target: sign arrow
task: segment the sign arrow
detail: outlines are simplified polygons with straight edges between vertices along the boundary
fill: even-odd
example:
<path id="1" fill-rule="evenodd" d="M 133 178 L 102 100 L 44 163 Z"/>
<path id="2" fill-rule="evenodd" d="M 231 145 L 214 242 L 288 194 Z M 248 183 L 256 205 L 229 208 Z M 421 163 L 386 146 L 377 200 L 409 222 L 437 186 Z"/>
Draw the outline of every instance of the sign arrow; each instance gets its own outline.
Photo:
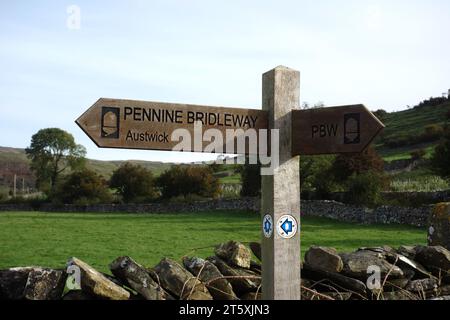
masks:
<path id="1" fill-rule="evenodd" d="M 189 147 L 181 151 L 194 151 L 203 152 L 205 147 L 211 144 L 211 140 L 204 139 L 203 134 L 207 129 L 216 129 L 215 133 L 219 132 L 223 137 L 223 144 L 214 152 L 227 153 L 237 153 L 237 137 L 249 129 L 256 130 L 267 129 L 267 113 L 261 110 L 237 108 L 231 108 L 145 101 L 101 98 L 75 121 L 78 125 L 91 139 L 98 147 L 107 148 L 115 148 L 161 150 L 171 151 L 185 136 L 180 139 L 172 139 L 172 133 L 177 129 L 184 129 L 190 141 Z M 237 131 L 236 135 L 228 139 L 229 129 Z M 195 132 L 195 122 L 200 125 L 200 133 Z M 230 139 L 234 141 L 230 150 L 227 149 Z M 245 151 L 251 153 L 251 149 L 246 145 Z M 220 145 L 221 141 L 213 141 Z"/>
<path id="2" fill-rule="evenodd" d="M 312 155 L 327 154 L 350 153 L 357 153 L 362 152 L 385 126 L 381 121 L 377 118 L 363 105 L 353 105 L 302 110 L 292 110 L 292 155 Z"/>

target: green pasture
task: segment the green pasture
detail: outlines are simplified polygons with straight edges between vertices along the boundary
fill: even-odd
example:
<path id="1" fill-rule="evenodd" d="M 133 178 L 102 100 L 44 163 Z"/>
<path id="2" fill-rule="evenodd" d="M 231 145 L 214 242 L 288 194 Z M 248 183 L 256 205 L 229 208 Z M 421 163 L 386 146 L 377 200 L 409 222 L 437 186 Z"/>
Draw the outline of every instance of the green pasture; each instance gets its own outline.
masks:
<path id="1" fill-rule="evenodd" d="M 70 257 L 75 256 L 85 261 L 101 271 L 107 271 L 109 263 L 118 256 L 129 255 L 145 266 L 154 266 L 163 256 L 179 259 L 185 255 L 194 255 L 204 257 L 211 255 L 215 244 L 229 240 L 235 240 L 243 242 L 258 241 L 260 236 L 259 217 L 254 213 L 234 211 L 236 212 L 209 212 L 190 214 L 103 214 L 67 213 L 9 212 L 0 213 L 0 269 L 9 267 L 34 265 L 63 268 Z M 395 225 L 361 225 L 338 222 L 326 219 L 304 218 L 301 227 L 302 253 L 311 245 L 333 246 L 340 251 L 350 251 L 362 246 L 389 245 L 395 247 L 402 245 L 426 244 L 426 233 L 424 229 Z"/>

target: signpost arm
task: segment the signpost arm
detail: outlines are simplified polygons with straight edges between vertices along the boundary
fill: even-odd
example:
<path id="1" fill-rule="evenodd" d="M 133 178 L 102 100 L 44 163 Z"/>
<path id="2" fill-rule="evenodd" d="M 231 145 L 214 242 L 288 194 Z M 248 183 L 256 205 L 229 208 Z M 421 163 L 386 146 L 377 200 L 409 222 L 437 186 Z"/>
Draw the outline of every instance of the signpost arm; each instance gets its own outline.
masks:
<path id="1" fill-rule="evenodd" d="M 262 104 L 263 110 L 268 111 L 268 117 L 269 129 L 279 129 L 279 150 L 272 149 L 270 153 L 279 152 L 279 166 L 274 169 L 274 175 L 262 175 L 262 184 L 261 215 L 271 214 L 274 225 L 272 235 L 268 238 L 262 235 L 262 298 L 272 300 L 300 300 L 300 294 L 300 193 L 299 156 L 292 157 L 292 138 L 291 111 L 299 106 L 299 91 L 300 75 L 298 71 L 280 66 L 263 74 L 262 81 Z M 288 239 L 281 237 L 277 230 L 277 222 L 280 217 L 287 214 L 292 216 L 296 219 L 298 230 L 294 236 Z"/>

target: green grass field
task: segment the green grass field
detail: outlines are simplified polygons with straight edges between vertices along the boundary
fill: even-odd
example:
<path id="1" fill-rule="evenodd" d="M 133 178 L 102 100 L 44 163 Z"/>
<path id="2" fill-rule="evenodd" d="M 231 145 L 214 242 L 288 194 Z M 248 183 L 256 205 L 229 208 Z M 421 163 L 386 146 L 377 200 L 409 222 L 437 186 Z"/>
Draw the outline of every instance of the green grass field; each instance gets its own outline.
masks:
<path id="1" fill-rule="evenodd" d="M 194 255 L 205 257 L 211 255 L 215 244 L 229 240 L 235 240 L 243 242 L 258 241 L 260 232 L 258 214 L 243 212 L 209 212 L 192 214 L 87 214 L 11 212 L 0 214 L 0 269 L 15 266 L 37 265 L 52 267 L 64 267 L 69 257 L 74 256 L 84 260 L 99 270 L 106 272 L 108 264 L 118 256 L 129 255 L 142 264 L 150 267 L 158 263 L 161 258 L 165 256 L 178 259 L 185 255 Z M 426 233 L 424 229 L 403 226 L 367 226 L 336 222 L 331 220 L 314 218 L 304 218 L 301 226 L 302 252 L 312 245 L 332 246 L 341 251 L 350 251 L 362 246 L 390 245 L 396 247 L 403 245 L 424 244 L 426 240 Z"/>

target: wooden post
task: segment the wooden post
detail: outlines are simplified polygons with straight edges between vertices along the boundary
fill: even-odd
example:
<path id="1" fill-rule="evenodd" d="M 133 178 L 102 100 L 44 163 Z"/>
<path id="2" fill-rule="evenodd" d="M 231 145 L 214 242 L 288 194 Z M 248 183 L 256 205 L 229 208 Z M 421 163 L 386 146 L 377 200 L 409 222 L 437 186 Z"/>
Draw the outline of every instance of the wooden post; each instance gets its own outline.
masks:
<path id="1" fill-rule="evenodd" d="M 300 265 L 301 261 L 300 248 L 300 191 L 299 156 L 292 157 L 291 125 L 291 110 L 299 107 L 299 93 L 300 75 L 298 71 L 280 66 L 263 74 L 262 81 L 262 109 L 268 112 L 269 129 L 279 129 L 279 150 L 271 150 L 271 154 L 279 152 L 279 166 L 274 169 L 274 175 L 262 175 L 262 186 L 261 213 L 264 227 L 264 216 L 271 215 L 273 228 L 269 236 L 262 231 L 262 298 L 270 300 L 300 300 Z M 297 232 L 291 230 L 290 238 L 284 238 L 277 228 L 285 219 L 279 219 L 288 214 L 295 219 L 297 224 Z"/>

